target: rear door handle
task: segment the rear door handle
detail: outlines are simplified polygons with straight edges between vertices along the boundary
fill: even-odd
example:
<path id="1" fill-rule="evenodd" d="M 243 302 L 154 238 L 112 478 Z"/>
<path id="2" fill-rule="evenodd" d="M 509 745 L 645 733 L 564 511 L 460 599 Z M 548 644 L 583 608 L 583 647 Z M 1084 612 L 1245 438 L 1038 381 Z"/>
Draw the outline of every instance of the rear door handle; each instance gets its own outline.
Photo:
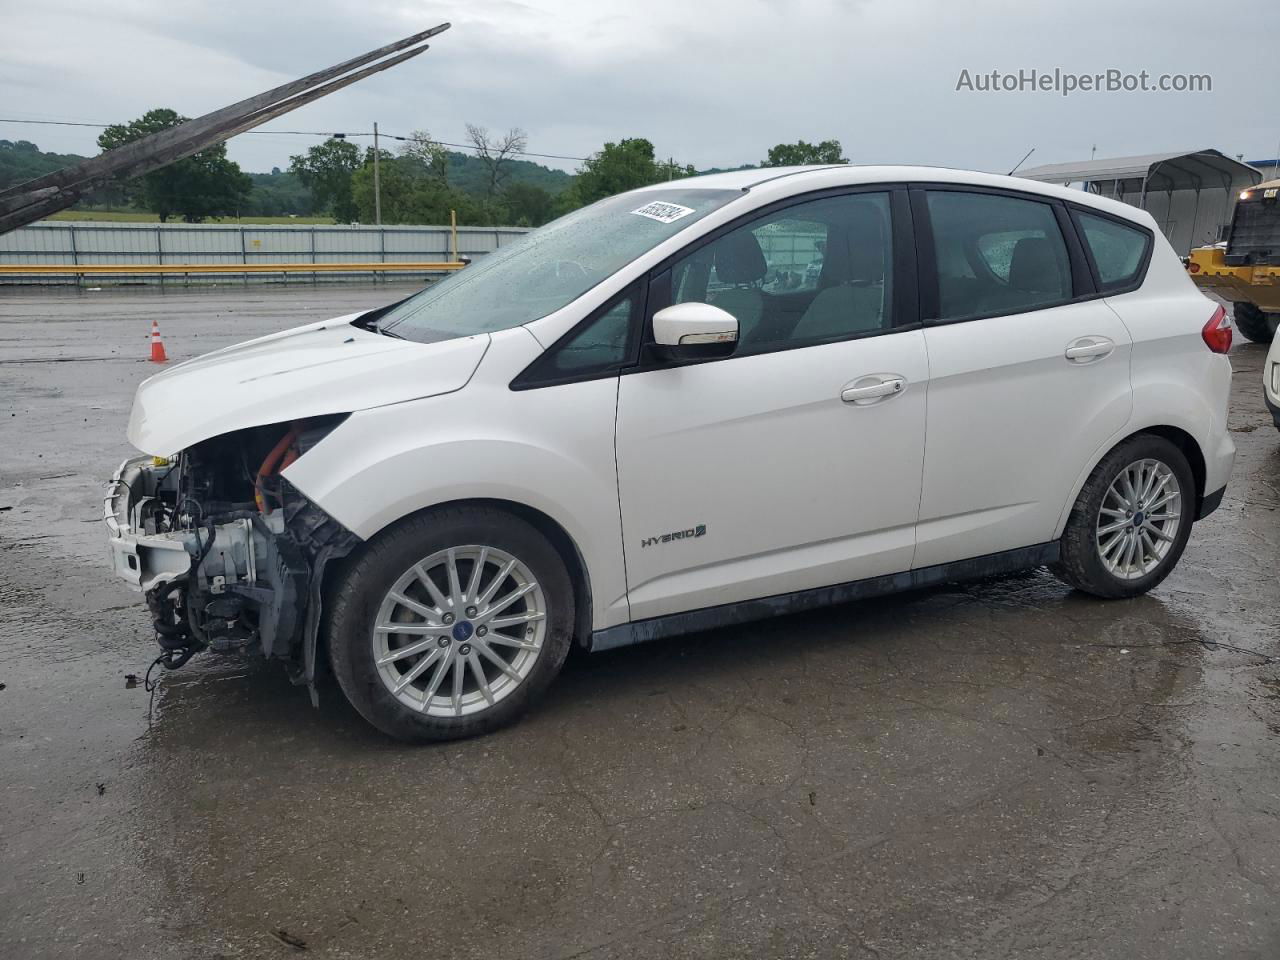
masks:
<path id="1" fill-rule="evenodd" d="M 1064 355 L 1067 360 L 1074 363 L 1086 363 L 1102 359 L 1111 354 L 1115 348 L 1115 343 L 1106 337 L 1096 336 L 1080 337 L 1067 345 Z"/>
<path id="2" fill-rule="evenodd" d="M 872 375 L 860 378 L 840 391 L 842 401 L 857 405 L 869 405 L 899 394 L 905 389 L 906 379 L 896 375 Z"/>

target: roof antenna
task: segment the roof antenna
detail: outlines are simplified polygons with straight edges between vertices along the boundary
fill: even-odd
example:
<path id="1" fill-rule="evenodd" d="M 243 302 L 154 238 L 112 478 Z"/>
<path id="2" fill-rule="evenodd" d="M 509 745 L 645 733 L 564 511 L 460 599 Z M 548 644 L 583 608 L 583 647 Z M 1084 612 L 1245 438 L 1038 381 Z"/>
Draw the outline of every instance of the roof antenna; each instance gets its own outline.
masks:
<path id="1" fill-rule="evenodd" d="M 1007 175 L 1012 176 L 1022 165 L 1029 156 L 1034 153 L 1035 147 L 1032 147 Z"/>

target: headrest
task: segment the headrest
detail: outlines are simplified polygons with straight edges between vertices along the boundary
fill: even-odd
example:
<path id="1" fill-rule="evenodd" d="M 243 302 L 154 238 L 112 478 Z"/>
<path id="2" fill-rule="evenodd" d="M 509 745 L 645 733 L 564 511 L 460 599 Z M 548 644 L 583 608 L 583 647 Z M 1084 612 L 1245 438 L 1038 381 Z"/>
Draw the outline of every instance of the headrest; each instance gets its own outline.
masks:
<path id="1" fill-rule="evenodd" d="M 848 207 L 843 223 L 833 224 L 828 236 L 820 286 L 825 287 L 850 282 L 876 282 L 884 280 L 886 239 L 884 219 L 881 210 L 871 203 L 855 202 Z"/>
<path id="2" fill-rule="evenodd" d="M 1008 283 L 1011 288 L 1026 291 L 1061 293 L 1065 287 L 1062 262 L 1056 247 L 1046 237 L 1024 237 L 1016 242 L 1011 256 Z"/>
<path id="3" fill-rule="evenodd" d="M 850 276 L 853 281 L 880 281 L 884 280 L 886 235 L 882 211 L 870 203 L 854 205 L 852 212 L 849 240 L 850 266 Z"/>
<path id="4" fill-rule="evenodd" d="M 767 271 L 766 260 L 754 235 L 749 229 L 739 229 L 728 234 L 712 244 L 713 258 L 717 279 L 721 282 L 733 284 L 752 283 L 763 279 Z"/>

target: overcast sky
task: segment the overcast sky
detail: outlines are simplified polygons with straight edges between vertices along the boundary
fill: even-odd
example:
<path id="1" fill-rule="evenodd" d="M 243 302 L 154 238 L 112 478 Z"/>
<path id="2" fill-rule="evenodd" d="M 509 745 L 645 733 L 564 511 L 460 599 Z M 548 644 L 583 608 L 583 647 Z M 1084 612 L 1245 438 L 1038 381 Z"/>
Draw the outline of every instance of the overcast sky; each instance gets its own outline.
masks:
<path id="1" fill-rule="evenodd" d="M 192 117 L 439 22 L 454 23 L 426 55 L 268 124 L 277 130 L 366 131 L 375 119 L 390 134 L 425 128 L 440 140 L 462 142 L 466 123 L 527 130 L 530 151 L 585 156 L 607 140 L 647 136 L 661 154 L 702 168 L 758 162 L 777 141 L 839 139 L 854 162 L 921 162 L 1005 172 L 1034 146 L 1028 165 L 1110 156 L 1209 147 L 1251 159 L 1276 156 L 1280 117 L 1269 99 L 1280 86 L 1275 27 L 1220 15 L 1200 2 L 1141 3 L 1091 0 L 1045 6 L 1023 0 L 884 0 L 772 3 L 743 0 L 476 0 L 458 4 L 425 0 L 310 0 L 306 4 L 242 0 L 196 3 L 179 0 L 0 0 L 0 117 L 117 122 L 164 105 Z M 1034 68 L 1085 73 L 1107 70 L 1211 74 L 1212 93 L 957 93 L 959 75 Z M 319 138 L 269 134 L 244 134 L 229 143 L 230 155 L 251 172 L 281 166 Z M 28 139 L 57 152 L 95 153 L 96 130 L 0 123 L 0 139 Z"/>

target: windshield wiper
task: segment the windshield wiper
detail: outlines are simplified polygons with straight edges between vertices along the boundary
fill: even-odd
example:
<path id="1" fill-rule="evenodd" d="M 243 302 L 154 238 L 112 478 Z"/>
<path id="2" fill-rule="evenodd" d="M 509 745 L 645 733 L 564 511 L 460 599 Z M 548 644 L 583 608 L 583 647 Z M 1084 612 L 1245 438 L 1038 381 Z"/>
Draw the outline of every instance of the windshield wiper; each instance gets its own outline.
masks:
<path id="1" fill-rule="evenodd" d="M 402 340 L 406 340 L 407 338 L 395 332 L 376 323 L 371 326 L 372 331 L 378 334 L 389 337 Z"/>

